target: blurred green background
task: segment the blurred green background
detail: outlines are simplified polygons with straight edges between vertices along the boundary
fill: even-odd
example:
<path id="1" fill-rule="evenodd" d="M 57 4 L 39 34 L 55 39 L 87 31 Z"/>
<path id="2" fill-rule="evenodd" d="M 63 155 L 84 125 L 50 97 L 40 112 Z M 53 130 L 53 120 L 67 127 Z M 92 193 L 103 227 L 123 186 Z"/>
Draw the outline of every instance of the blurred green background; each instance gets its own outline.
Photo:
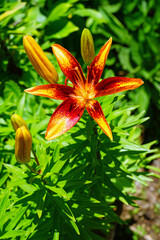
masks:
<path id="1" fill-rule="evenodd" d="M 145 123 L 143 141 L 145 142 L 156 139 L 160 139 L 160 130 L 159 126 L 160 120 L 160 116 L 159 112 L 160 108 L 160 30 L 160 0 L 135 0 L 131 1 L 125 0 L 118 1 L 114 0 L 97 0 L 93 1 L 81 0 L 56 1 L 50 0 L 31 0 L 27 1 L 5 0 L 1 0 L 0 7 L 0 54 L 1 58 L 0 65 L 0 116 L 1 132 L 7 131 L 7 124 L 12 113 L 16 112 L 22 115 L 27 119 L 32 118 L 32 111 L 30 108 L 30 102 L 33 98 L 32 96 L 26 99 L 26 95 L 23 93 L 24 89 L 33 86 L 46 82 L 38 76 L 28 59 L 22 44 L 22 37 L 27 34 L 31 34 L 45 51 L 47 55 L 58 71 L 60 78 L 59 83 L 64 83 L 64 77 L 60 70 L 55 58 L 52 53 L 51 46 L 54 42 L 62 45 L 70 51 L 80 62 L 85 69 L 80 53 L 80 38 L 83 28 L 86 27 L 92 32 L 95 43 L 96 53 L 101 47 L 112 35 L 113 43 L 106 65 L 105 70 L 103 74 L 103 78 L 111 76 L 125 76 L 141 78 L 145 84 L 136 90 L 127 92 L 126 98 L 121 103 L 122 106 L 135 104 L 140 106 L 138 111 L 144 116 L 149 116 L 150 120 Z M 34 105 L 35 109 L 41 103 L 46 108 L 39 111 L 47 113 L 53 102 L 47 102 L 37 97 Z M 49 116 L 42 120 L 45 114 L 39 114 L 39 118 L 43 121 L 43 130 L 48 121 Z"/>

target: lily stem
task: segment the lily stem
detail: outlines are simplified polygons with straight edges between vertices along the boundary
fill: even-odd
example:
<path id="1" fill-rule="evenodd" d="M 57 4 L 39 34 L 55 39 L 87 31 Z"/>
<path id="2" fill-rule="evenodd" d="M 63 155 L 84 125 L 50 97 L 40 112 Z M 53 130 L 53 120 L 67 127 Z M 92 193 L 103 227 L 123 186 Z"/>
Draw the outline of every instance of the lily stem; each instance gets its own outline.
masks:
<path id="1" fill-rule="evenodd" d="M 34 156 L 36 162 L 38 166 L 40 166 L 39 161 L 35 152 L 32 147 L 32 152 Z M 41 173 L 41 169 L 39 169 L 38 173 L 39 171 L 39 175 Z"/>
<path id="2" fill-rule="evenodd" d="M 39 172 L 34 169 L 27 163 L 25 163 L 26 167 L 28 168 L 34 173 L 38 175 L 41 174 Z"/>

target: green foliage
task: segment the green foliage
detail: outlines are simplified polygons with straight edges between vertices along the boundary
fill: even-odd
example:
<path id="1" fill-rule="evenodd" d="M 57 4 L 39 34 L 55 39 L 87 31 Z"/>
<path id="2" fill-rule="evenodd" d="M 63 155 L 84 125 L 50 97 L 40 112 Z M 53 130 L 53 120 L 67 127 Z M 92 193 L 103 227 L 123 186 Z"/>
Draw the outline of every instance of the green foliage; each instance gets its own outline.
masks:
<path id="1" fill-rule="evenodd" d="M 0 185 L 0 239 L 26 239 L 35 240 L 52 239 L 57 240 L 62 239 L 103 240 L 103 235 L 107 235 L 115 223 L 123 223 L 117 213 L 122 204 L 128 204 L 136 207 L 134 194 L 135 190 L 134 182 L 137 181 L 145 185 L 151 180 L 150 175 L 159 177 L 159 175 L 148 173 L 147 169 L 155 170 L 148 164 L 160 155 L 154 147 L 155 141 L 147 143 L 143 135 L 144 129 L 142 125 L 147 119 L 143 110 L 151 109 L 151 119 L 154 115 L 154 110 L 160 107 L 158 98 L 159 94 L 159 74 L 160 70 L 158 50 L 159 26 L 159 4 L 155 4 L 154 0 L 137 2 L 137 0 L 131 2 L 121 1 L 81 1 L 71 0 L 67 1 L 35 0 L 25 1 L 13 1 L 2 0 L 0 10 L 0 54 L 1 58 L 0 67 L 1 80 L 0 85 Z M 99 98 L 106 117 L 112 128 L 114 141 L 110 141 L 85 111 L 82 119 L 68 132 L 53 141 L 45 141 L 44 133 L 52 113 L 59 104 L 59 101 L 28 95 L 23 92 L 25 88 L 46 83 L 37 74 L 29 62 L 22 45 L 22 36 L 28 34 L 34 35 L 59 73 L 59 83 L 64 83 L 64 78 L 55 59 L 52 55 L 50 46 L 56 42 L 61 44 L 80 58 L 80 38 L 81 30 L 85 27 L 89 27 L 95 39 L 95 48 L 97 52 L 107 39 L 112 35 L 114 44 L 107 62 L 107 69 L 104 73 L 104 77 L 119 75 L 123 75 L 140 77 L 145 81 L 145 85 L 135 91 L 130 91 L 125 99 L 120 94 Z M 16 161 L 14 155 L 15 134 L 10 122 L 10 116 L 15 113 L 21 115 L 26 121 L 31 131 L 33 142 L 33 147 L 41 166 L 37 166 L 32 155 L 31 164 L 36 170 L 42 169 L 41 176 L 31 172 L 23 165 L 19 165 Z M 159 123 L 155 118 L 155 122 L 147 120 L 149 128 Z M 143 167 L 145 171 L 139 171 Z"/>
<path id="2" fill-rule="evenodd" d="M 116 106 L 123 96 L 114 95 L 106 97 L 102 97 L 100 100 L 106 116 L 111 125 L 113 132 L 114 141 L 112 143 L 86 113 L 81 121 L 73 128 L 59 138 L 49 142 L 44 141 L 44 134 L 40 134 L 45 128 L 49 118 L 46 114 L 49 110 L 44 107 L 46 103 L 46 99 L 40 99 L 41 103 L 39 106 L 39 98 L 34 96 L 26 95 L 23 108 L 26 118 L 30 119 L 28 122 L 32 134 L 34 146 L 42 171 L 42 175 L 37 175 L 28 171 L 25 166 L 17 164 L 13 155 L 14 147 L 14 133 L 9 119 L 6 118 L 5 126 L 1 132 L 1 146 L 3 146 L 1 153 L 1 158 L 2 162 L 1 169 L 1 199 L 0 203 L 1 221 L 1 239 L 15 238 L 24 239 L 72 239 L 101 239 L 95 231 L 97 230 L 107 234 L 109 230 L 114 222 L 123 223 L 113 210 L 122 204 L 122 203 L 136 206 L 133 195 L 134 190 L 133 180 L 138 181 L 142 184 L 147 185 L 147 181 L 151 180 L 147 172 L 136 172 L 141 167 L 145 167 L 149 160 L 145 155 L 156 151 L 149 148 L 155 143 L 140 145 L 141 137 L 141 131 L 140 124 L 146 120 L 146 118 L 141 118 L 140 114 L 131 115 L 132 111 L 136 111 L 137 107 L 132 105 L 118 110 Z M 14 103 L 10 106 L 10 102 L 7 102 L 10 87 L 16 85 L 12 82 L 5 87 L 6 97 L 6 107 L 3 114 L 7 116 L 8 109 L 12 113 L 16 111 Z M 22 93 L 14 95 L 15 102 L 23 98 Z M 47 100 L 51 108 L 55 108 L 57 104 L 53 101 Z M 32 165 L 36 167 L 34 162 L 32 157 Z M 115 201 L 118 201 L 118 206 Z"/>

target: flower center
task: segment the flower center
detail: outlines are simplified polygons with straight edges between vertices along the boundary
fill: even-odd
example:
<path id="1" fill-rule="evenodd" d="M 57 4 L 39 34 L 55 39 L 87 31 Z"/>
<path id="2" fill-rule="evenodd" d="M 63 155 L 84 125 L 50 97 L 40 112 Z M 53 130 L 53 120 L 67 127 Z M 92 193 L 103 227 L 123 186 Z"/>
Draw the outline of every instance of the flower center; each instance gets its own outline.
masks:
<path id="1" fill-rule="evenodd" d="M 71 70 L 74 71 L 75 75 L 77 79 L 75 88 L 74 90 L 76 97 L 80 97 L 79 98 L 87 100 L 92 99 L 94 98 L 96 94 L 95 92 L 94 79 L 92 81 L 88 82 L 89 81 L 82 78 L 82 74 L 78 68 L 79 67 L 75 67 L 75 68 Z"/>
<path id="2" fill-rule="evenodd" d="M 74 91 L 76 95 L 82 98 L 87 100 L 89 99 L 93 99 L 95 96 L 95 94 L 94 81 L 93 81 L 89 83 L 86 82 L 83 87 L 74 88 L 76 89 Z"/>

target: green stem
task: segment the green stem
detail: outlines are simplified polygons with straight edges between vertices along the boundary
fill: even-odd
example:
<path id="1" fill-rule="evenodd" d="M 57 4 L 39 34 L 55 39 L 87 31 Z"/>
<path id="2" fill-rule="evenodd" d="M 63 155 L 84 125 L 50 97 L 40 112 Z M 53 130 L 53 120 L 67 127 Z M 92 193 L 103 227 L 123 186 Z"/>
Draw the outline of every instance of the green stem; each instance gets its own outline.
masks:
<path id="1" fill-rule="evenodd" d="M 34 156 L 36 162 L 38 166 L 40 166 L 39 161 L 35 152 L 32 147 L 32 152 Z M 39 169 L 38 173 L 39 171 L 39 175 L 41 173 L 41 169 Z"/>
<path id="2" fill-rule="evenodd" d="M 39 175 L 39 172 L 34 169 L 27 163 L 24 164 L 34 173 L 38 175 Z"/>

